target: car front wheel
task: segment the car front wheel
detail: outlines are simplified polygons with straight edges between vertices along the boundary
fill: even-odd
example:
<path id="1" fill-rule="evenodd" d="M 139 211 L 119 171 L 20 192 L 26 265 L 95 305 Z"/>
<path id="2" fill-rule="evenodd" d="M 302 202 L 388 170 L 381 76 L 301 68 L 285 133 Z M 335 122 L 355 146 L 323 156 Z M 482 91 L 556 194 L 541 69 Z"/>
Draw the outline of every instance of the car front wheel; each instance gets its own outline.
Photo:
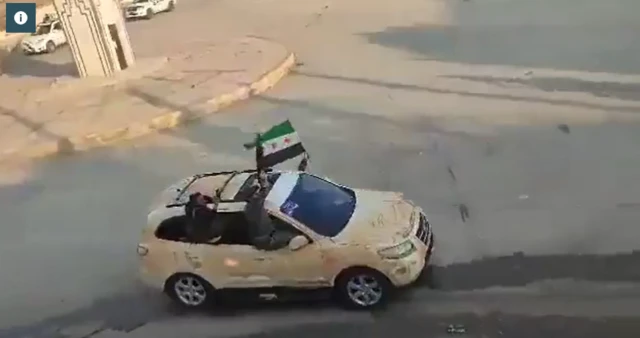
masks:
<path id="1" fill-rule="evenodd" d="M 346 271 L 338 277 L 335 286 L 335 291 L 339 301 L 348 308 L 363 310 L 374 309 L 384 305 L 388 300 L 393 287 L 387 278 L 381 273 L 372 269 L 364 268 L 355 268 Z"/>
<path id="2" fill-rule="evenodd" d="M 154 13 L 152 9 L 148 9 L 146 13 L 145 19 L 146 18 L 148 20 L 153 18 L 154 14 Z"/>
<path id="3" fill-rule="evenodd" d="M 192 274 L 178 274 L 170 278 L 167 282 L 165 288 L 166 292 L 172 299 L 185 308 L 199 309 L 204 307 L 210 303 L 213 296 L 213 288 L 210 284 L 200 277 Z"/>
<path id="4" fill-rule="evenodd" d="M 47 53 L 53 53 L 55 51 L 56 47 L 55 43 L 52 41 L 48 41 L 46 45 L 46 49 Z"/>

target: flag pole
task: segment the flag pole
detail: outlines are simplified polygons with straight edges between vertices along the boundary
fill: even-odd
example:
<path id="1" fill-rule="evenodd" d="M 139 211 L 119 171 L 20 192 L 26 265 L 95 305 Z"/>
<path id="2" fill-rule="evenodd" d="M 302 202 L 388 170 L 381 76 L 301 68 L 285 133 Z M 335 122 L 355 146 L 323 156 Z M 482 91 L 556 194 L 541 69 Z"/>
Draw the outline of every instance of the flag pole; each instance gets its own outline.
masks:
<path id="1" fill-rule="evenodd" d="M 248 150 L 255 147 L 255 160 L 256 170 L 259 186 L 262 188 L 266 186 L 262 179 L 265 169 L 262 164 L 262 159 L 264 154 L 264 149 L 260 141 L 261 137 L 261 133 L 256 133 L 255 137 L 253 142 L 245 143 L 243 146 Z"/>
<path id="2" fill-rule="evenodd" d="M 262 164 L 264 153 L 264 148 L 260 141 L 261 137 L 261 133 L 256 133 L 255 142 L 255 158 L 256 164 L 257 178 L 260 189 L 264 189 L 267 188 L 267 184 L 265 176 L 265 168 Z"/>
<path id="3" fill-rule="evenodd" d="M 303 154 L 303 156 L 298 166 L 298 171 L 306 172 L 309 164 L 309 161 L 310 157 L 306 151 Z"/>

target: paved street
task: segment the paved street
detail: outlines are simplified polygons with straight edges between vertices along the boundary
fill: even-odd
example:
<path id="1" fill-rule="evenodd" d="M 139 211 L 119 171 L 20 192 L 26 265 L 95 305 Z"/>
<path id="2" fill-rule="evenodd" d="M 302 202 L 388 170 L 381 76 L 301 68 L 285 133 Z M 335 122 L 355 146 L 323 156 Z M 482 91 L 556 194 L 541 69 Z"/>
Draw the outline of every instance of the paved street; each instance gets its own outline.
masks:
<path id="1" fill-rule="evenodd" d="M 2 169 L 0 177 L 0 290 L 0 337 L 292 337 L 300 335 L 345 337 L 364 333 L 373 337 L 400 334 L 410 337 L 639 337 L 640 290 L 640 232 L 637 226 L 640 215 L 640 40 L 640 25 L 633 17 L 640 9 L 637 1 L 532 1 L 516 0 L 427 1 L 403 0 L 390 7 L 389 3 L 274 0 L 236 1 L 184 0 L 175 12 L 148 21 L 130 23 L 131 35 L 142 56 L 163 52 L 162 48 L 180 48 L 179 33 L 188 30 L 190 42 L 224 33 L 212 27 L 225 27 L 227 34 L 255 34 L 280 41 L 301 58 L 297 70 L 271 91 L 196 124 L 137 141 L 68 158 Z M 380 314 L 345 313 L 328 306 L 226 310 L 221 313 L 190 315 L 176 312 L 160 297 L 137 287 L 135 247 L 149 202 L 168 183 L 194 172 L 251 166 L 252 154 L 241 149 L 254 131 L 290 117 L 312 157 L 312 170 L 351 186 L 400 191 L 428 210 L 437 238 L 434 278 Z M 33 59 L 64 64 L 64 53 Z M 163 33 L 177 44 L 159 44 L 152 36 Z M 447 334 L 448 324 L 464 325 L 465 333 Z"/>

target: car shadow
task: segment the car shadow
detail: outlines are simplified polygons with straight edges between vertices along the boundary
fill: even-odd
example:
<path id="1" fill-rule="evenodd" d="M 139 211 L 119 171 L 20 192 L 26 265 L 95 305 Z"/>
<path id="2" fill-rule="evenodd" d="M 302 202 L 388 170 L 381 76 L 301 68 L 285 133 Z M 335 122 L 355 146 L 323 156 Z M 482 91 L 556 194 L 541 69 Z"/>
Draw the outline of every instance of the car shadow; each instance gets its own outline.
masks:
<path id="1" fill-rule="evenodd" d="M 244 316 L 259 313 L 289 313 L 312 312 L 333 309 L 340 309 L 339 305 L 334 302 L 330 297 L 326 299 L 302 300 L 276 301 L 248 301 L 235 302 L 230 300 L 213 304 L 200 312 L 205 315 L 217 317 Z M 175 314 L 187 314 L 193 312 L 174 304 L 169 304 L 167 307 L 168 311 Z"/>
<path id="2" fill-rule="evenodd" d="M 26 76 L 46 78 L 51 78 L 67 76 L 68 77 L 78 77 L 77 69 L 74 63 L 71 59 L 69 48 L 65 46 L 55 51 L 55 54 L 40 54 L 25 56 L 19 48 L 14 49 L 5 60 L 3 64 L 3 73 L 11 77 L 21 77 Z M 64 61 L 61 63 L 50 62 L 51 58 L 60 59 L 66 59 L 71 61 Z M 61 55 L 55 55 L 59 53 L 62 54 L 69 54 L 68 57 Z"/>

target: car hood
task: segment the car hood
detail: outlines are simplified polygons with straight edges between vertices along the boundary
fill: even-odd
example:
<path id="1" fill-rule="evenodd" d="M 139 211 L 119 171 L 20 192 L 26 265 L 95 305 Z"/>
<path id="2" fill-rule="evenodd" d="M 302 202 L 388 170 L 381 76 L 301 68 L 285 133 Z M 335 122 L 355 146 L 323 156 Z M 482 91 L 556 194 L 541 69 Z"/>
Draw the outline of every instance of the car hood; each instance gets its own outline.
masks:
<path id="1" fill-rule="evenodd" d="M 142 2 L 144 3 L 132 3 L 126 6 L 127 9 L 135 9 L 146 8 L 151 6 L 151 3 L 147 2 Z"/>
<path id="2" fill-rule="evenodd" d="M 414 204 L 404 198 L 402 193 L 358 189 L 354 189 L 356 196 L 356 207 L 351 219 L 345 228 L 335 239 L 339 241 L 343 240 L 368 244 L 392 245 L 398 243 L 410 235 L 414 225 L 414 214 L 419 210 Z"/>
<path id="3" fill-rule="evenodd" d="M 23 43 L 32 44 L 30 45 L 35 45 L 43 43 L 46 39 L 46 36 L 28 36 L 23 39 Z"/>

